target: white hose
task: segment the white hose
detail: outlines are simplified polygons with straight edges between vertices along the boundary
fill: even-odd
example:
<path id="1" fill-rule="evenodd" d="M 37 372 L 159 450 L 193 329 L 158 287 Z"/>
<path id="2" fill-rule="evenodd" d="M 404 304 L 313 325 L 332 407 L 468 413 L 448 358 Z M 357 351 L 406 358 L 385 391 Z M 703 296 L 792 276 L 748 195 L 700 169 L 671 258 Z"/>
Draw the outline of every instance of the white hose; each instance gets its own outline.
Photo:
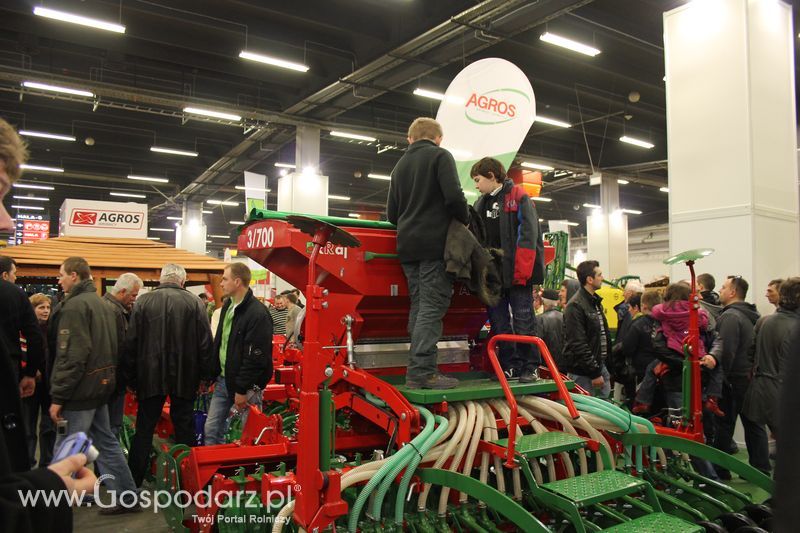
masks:
<path id="1" fill-rule="evenodd" d="M 459 444 L 450 466 L 448 470 L 452 472 L 457 472 L 459 466 L 467 450 L 476 420 L 477 416 L 477 411 L 476 404 L 471 401 L 467 401 L 467 420 L 465 432 Z M 446 515 L 447 503 L 450 491 L 450 487 L 443 487 L 440 495 L 438 509 L 438 514 L 441 518 Z"/>
<path id="2" fill-rule="evenodd" d="M 481 402 L 481 407 L 484 413 L 483 436 L 484 441 L 491 442 L 492 438 L 490 417 L 493 417 L 494 415 L 487 403 Z M 489 452 L 483 452 L 481 455 L 481 464 L 479 478 L 480 483 L 487 484 L 488 480 L 490 456 Z M 482 502 L 480 504 L 482 507 L 486 505 Z"/>
<path id="3" fill-rule="evenodd" d="M 485 425 L 485 413 L 482 402 L 476 403 L 476 419 L 464 464 L 462 470 L 462 475 L 471 476 L 472 471 L 478 446 L 481 439 L 481 434 Z M 462 491 L 459 497 L 459 503 L 465 503 L 468 501 L 468 495 Z"/>
<path id="4" fill-rule="evenodd" d="M 579 436 L 577 431 L 568 419 L 547 405 L 543 402 L 534 401 L 535 396 L 526 396 L 521 398 L 517 401 L 524 404 L 529 408 L 536 412 L 542 418 L 551 420 L 561 425 L 563 431 L 574 436 Z M 588 473 L 588 464 L 585 449 L 581 448 L 578 450 L 578 462 L 581 475 Z M 530 399 L 532 401 L 525 402 L 526 399 Z"/>
<path id="5" fill-rule="evenodd" d="M 457 411 L 457 426 L 453 437 L 444 445 L 436 448 L 426 455 L 426 461 L 431 456 L 438 453 L 438 457 L 431 468 L 440 468 L 453 453 L 461 440 L 466 429 L 467 415 L 467 410 L 463 403 L 459 403 L 455 406 Z M 428 495 L 431 488 L 431 483 L 426 483 L 418 499 L 418 510 L 422 513 L 426 508 Z"/>
<path id="6" fill-rule="evenodd" d="M 507 404 L 499 400 L 491 400 L 490 402 L 494 408 L 498 411 L 509 428 L 511 427 L 510 413 L 510 409 Z M 520 471 L 519 467 L 514 467 L 512 471 L 513 495 L 513 499 L 517 500 L 521 500 L 522 496 L 521 487 Z M 522 435 L 522 429 L 517 425 L 516 420 L 512 422 L 516 425 L 516 435 Z"/>
<path id="7" fill-rule="evenodd" d="M 494 455 L 493 459 L 494 463 L 495 475 L 497 490 L 505 495 L 506 490 L 505 483 L 505 478 L 502 464 L 502 460 L 498 457 Z M 487 421 L 488 419 L 491 436 L 491 440 L 495 441 L 499 439 L 499 433 L 497 427 L 497 422 L 495 414 L 491 407 L 486 404 L 484 409 L 488 416 Z"/>

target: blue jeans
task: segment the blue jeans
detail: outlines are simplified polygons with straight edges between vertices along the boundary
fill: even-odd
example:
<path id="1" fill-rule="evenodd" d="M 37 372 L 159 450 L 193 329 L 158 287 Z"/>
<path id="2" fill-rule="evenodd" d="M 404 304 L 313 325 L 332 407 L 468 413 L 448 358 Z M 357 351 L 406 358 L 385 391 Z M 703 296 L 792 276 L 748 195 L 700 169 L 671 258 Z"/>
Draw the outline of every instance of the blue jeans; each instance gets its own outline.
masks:
<path id="1" fill-rule="evenodd" d="M 118 440 L 123 423 L 126 394 L 126 390 L 122 389 L 114 392 L 108 402 L 108 409 L 110 429 Z"/>
<path id="2" fill-rule="evenodd" d="M 601 375 L 604 379 L 604 382 L 601 388 L 597 389 L 592 385 L 592 379 L 588 376 L 580 375 L 569 373 L 567 376 L 579 386 L 589 392 L 594 396 L 607 399 L 610 395 L 611 390 L 610 379 L 610 375 L 604 363 L 601 368 Z"/>
<path id="3" fill-rule="evenodd" d="M 230 426 L 230 413 L 234 403 L 234 394 L 229 395 L 227 389 L 224 376 L 219 376 L 216 381 L 212 397 L 210 403 L 204 430 L 205 438 L 204 445 L 215 445 L 224 443 L 224 437 Z M 248 391 L 248 404 L 257 406 L 260 409 L 262 405 L 262 394 L 259 388 L 257 392 L 252 390 Z M 242 425 L 244 427 L 249 409 L 243 412 L 241 416 Z"/>
<path id="4" fill-rule="evenodd" d="M 111 475 L 104 480 L 110 490 L 116 492 L 118 499 L 121 492 L 128 490 L 134 491 L 136 487 L 119 443 L 110 430 L 107 405 L 103 405 L 97 408 L 85 410 L 62 410 L 62 416 L 67 422 L 67 436 L 75 433 L 82 432 L 86 433 L 92 440 L 99 453 L 96 463 L 103 474 Z M 66 436 L 56 436 L 55 449 L 59 446 Z"/>
<path id="5" fill-rule="evenodd" d="M 487 308 L 492 335 L 507 334 L 534 336 L 536 323 L 533 307 L 532 288 L 528 286 L 512 286 L 511 289 L 503 290 L 498 306 Z M 502 342 L 498 344 L 499 348 L 498 359 L 502 367 L 506 371 L 512 369 L 517 371 L 532 370 L 541 364 L 541 358 L 537 347 L 531 344 Z"/>

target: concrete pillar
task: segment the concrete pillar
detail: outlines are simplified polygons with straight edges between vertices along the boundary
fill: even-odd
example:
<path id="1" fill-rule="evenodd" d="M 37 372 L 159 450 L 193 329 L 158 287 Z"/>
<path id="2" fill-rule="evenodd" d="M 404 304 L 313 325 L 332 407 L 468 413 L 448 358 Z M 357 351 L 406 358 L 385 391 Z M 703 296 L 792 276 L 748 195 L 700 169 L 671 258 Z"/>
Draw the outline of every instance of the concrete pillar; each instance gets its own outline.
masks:
<path id="1" fill-rule="evenodd" d="M 182 223 L 176 225 L 176 247 L 200 254 L 206 254 L 206 239 L 207 229 L 202 217 L 202 203 L 195 201 L 186 201 L 183 206 L 182 211 Z"/>
<path id="2" fill-rule="evenodd" d="M 698 272 L 711 272 L 719 281 L 732 274 L 743 276 L 751 285 L 747 299 L 757 304 L 763 313 L 772 310 L 763 295 L 769 279 L 797 274 L 800 269 L 800 211 L 798 203 L 794 85 L 794 40 L 791 6 L 777 0 L 706 0 L 691 2 L 664 14 L 664 31 L 666 71 L 671 253 L 702 247 L 713 247 L 717 252 L 697 264 Z M 679 265 L 672 268 L 672 279 L 686 279 L 687 269 Z"/>
<path id="3" fill-rule="evenodd" d="M 301 172 L 305 169 L 309 168 L 313 168 L 316 173 L 319 169 L 320 139 L 320 129 L 312 126 L 298 126 L 296 130 L 296 150 L 295 163 L 297 172 Z"/>
<path id="4" fill-rule="evenodd" d="M 620 210 L 619 195 L 619 186 L 615 177 L 602 177 L 600 185 L 600 209 L 594 211 L 587 218 L 587 258 L 598 261 L 606 279 L 618 278 L 628 274 L 628 239 L 627 216 Z"/>

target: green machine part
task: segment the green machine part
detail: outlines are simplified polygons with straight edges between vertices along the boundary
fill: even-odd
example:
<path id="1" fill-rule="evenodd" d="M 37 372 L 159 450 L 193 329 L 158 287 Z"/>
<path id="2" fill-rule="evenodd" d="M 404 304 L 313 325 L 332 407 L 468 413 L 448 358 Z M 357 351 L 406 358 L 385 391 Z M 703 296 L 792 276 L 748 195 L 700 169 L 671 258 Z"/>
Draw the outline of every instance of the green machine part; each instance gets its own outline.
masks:
<path id="1" fill-rule="evenodd" d="M 543 287 L 546 288 L 558 290 L 565 277 L 565 272 L 568 261 L 568 247 L 569 237 L 568 232 L 558 231 L 544 234 L 543 238 L 548 241 L 555 250 L 555 258 L 550 264 L 546 266 L 545 279 Z"/>

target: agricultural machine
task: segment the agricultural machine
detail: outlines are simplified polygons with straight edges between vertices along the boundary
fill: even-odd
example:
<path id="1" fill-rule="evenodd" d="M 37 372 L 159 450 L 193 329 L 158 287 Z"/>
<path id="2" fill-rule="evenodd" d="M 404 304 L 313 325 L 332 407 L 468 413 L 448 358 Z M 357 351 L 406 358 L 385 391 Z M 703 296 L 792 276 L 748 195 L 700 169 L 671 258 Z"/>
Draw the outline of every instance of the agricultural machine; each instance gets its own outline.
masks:
<path id="1" fill-rule="evenodd" d="M 772 480 L 748 465 L 703 444 L 696 338 L 687 338 L 684 413 L 672 425 L 660 427 L 613 404 L 591 396 L 561 375 L 540 338 L 503 335 L 479 338 L 487 317 L 483 305 L 463 287 L 456 284 L 438 348 L 441 371 L 459 378 L 460 386 L 451 390 L 411 390 L 404 386 L 409 302 L 405 281 L 395 250 L 395 229 L 387 223 L 254 210 L 238 239 L 239 250 L 291 284 L 305 288 L 306 306 L 301 345 L 276 345 L 274 378 L 264 391 L 263 410 L 252 409 L 240 432 L 227 445 L 165 448 L 156 459 L 156 484 L 164 489 L 205 495 L 194 509 L 168 508 L 164 514 L 173 530 L 220 531 L 408 531 L 643 532 L 759 531 L 757 524 L 769 528 L 770 510 L 763 502 L 772 493 Z M 494 353 L 498 342 L 536 343 L 544 361 L 537 383 L 507 382 Z M 724 466 L 755 487 L 751 494 L 701 475 L 692 463 L 701 460 Z M 691 263 L 702 255 L 691 254 L 673 260 Z"/>

